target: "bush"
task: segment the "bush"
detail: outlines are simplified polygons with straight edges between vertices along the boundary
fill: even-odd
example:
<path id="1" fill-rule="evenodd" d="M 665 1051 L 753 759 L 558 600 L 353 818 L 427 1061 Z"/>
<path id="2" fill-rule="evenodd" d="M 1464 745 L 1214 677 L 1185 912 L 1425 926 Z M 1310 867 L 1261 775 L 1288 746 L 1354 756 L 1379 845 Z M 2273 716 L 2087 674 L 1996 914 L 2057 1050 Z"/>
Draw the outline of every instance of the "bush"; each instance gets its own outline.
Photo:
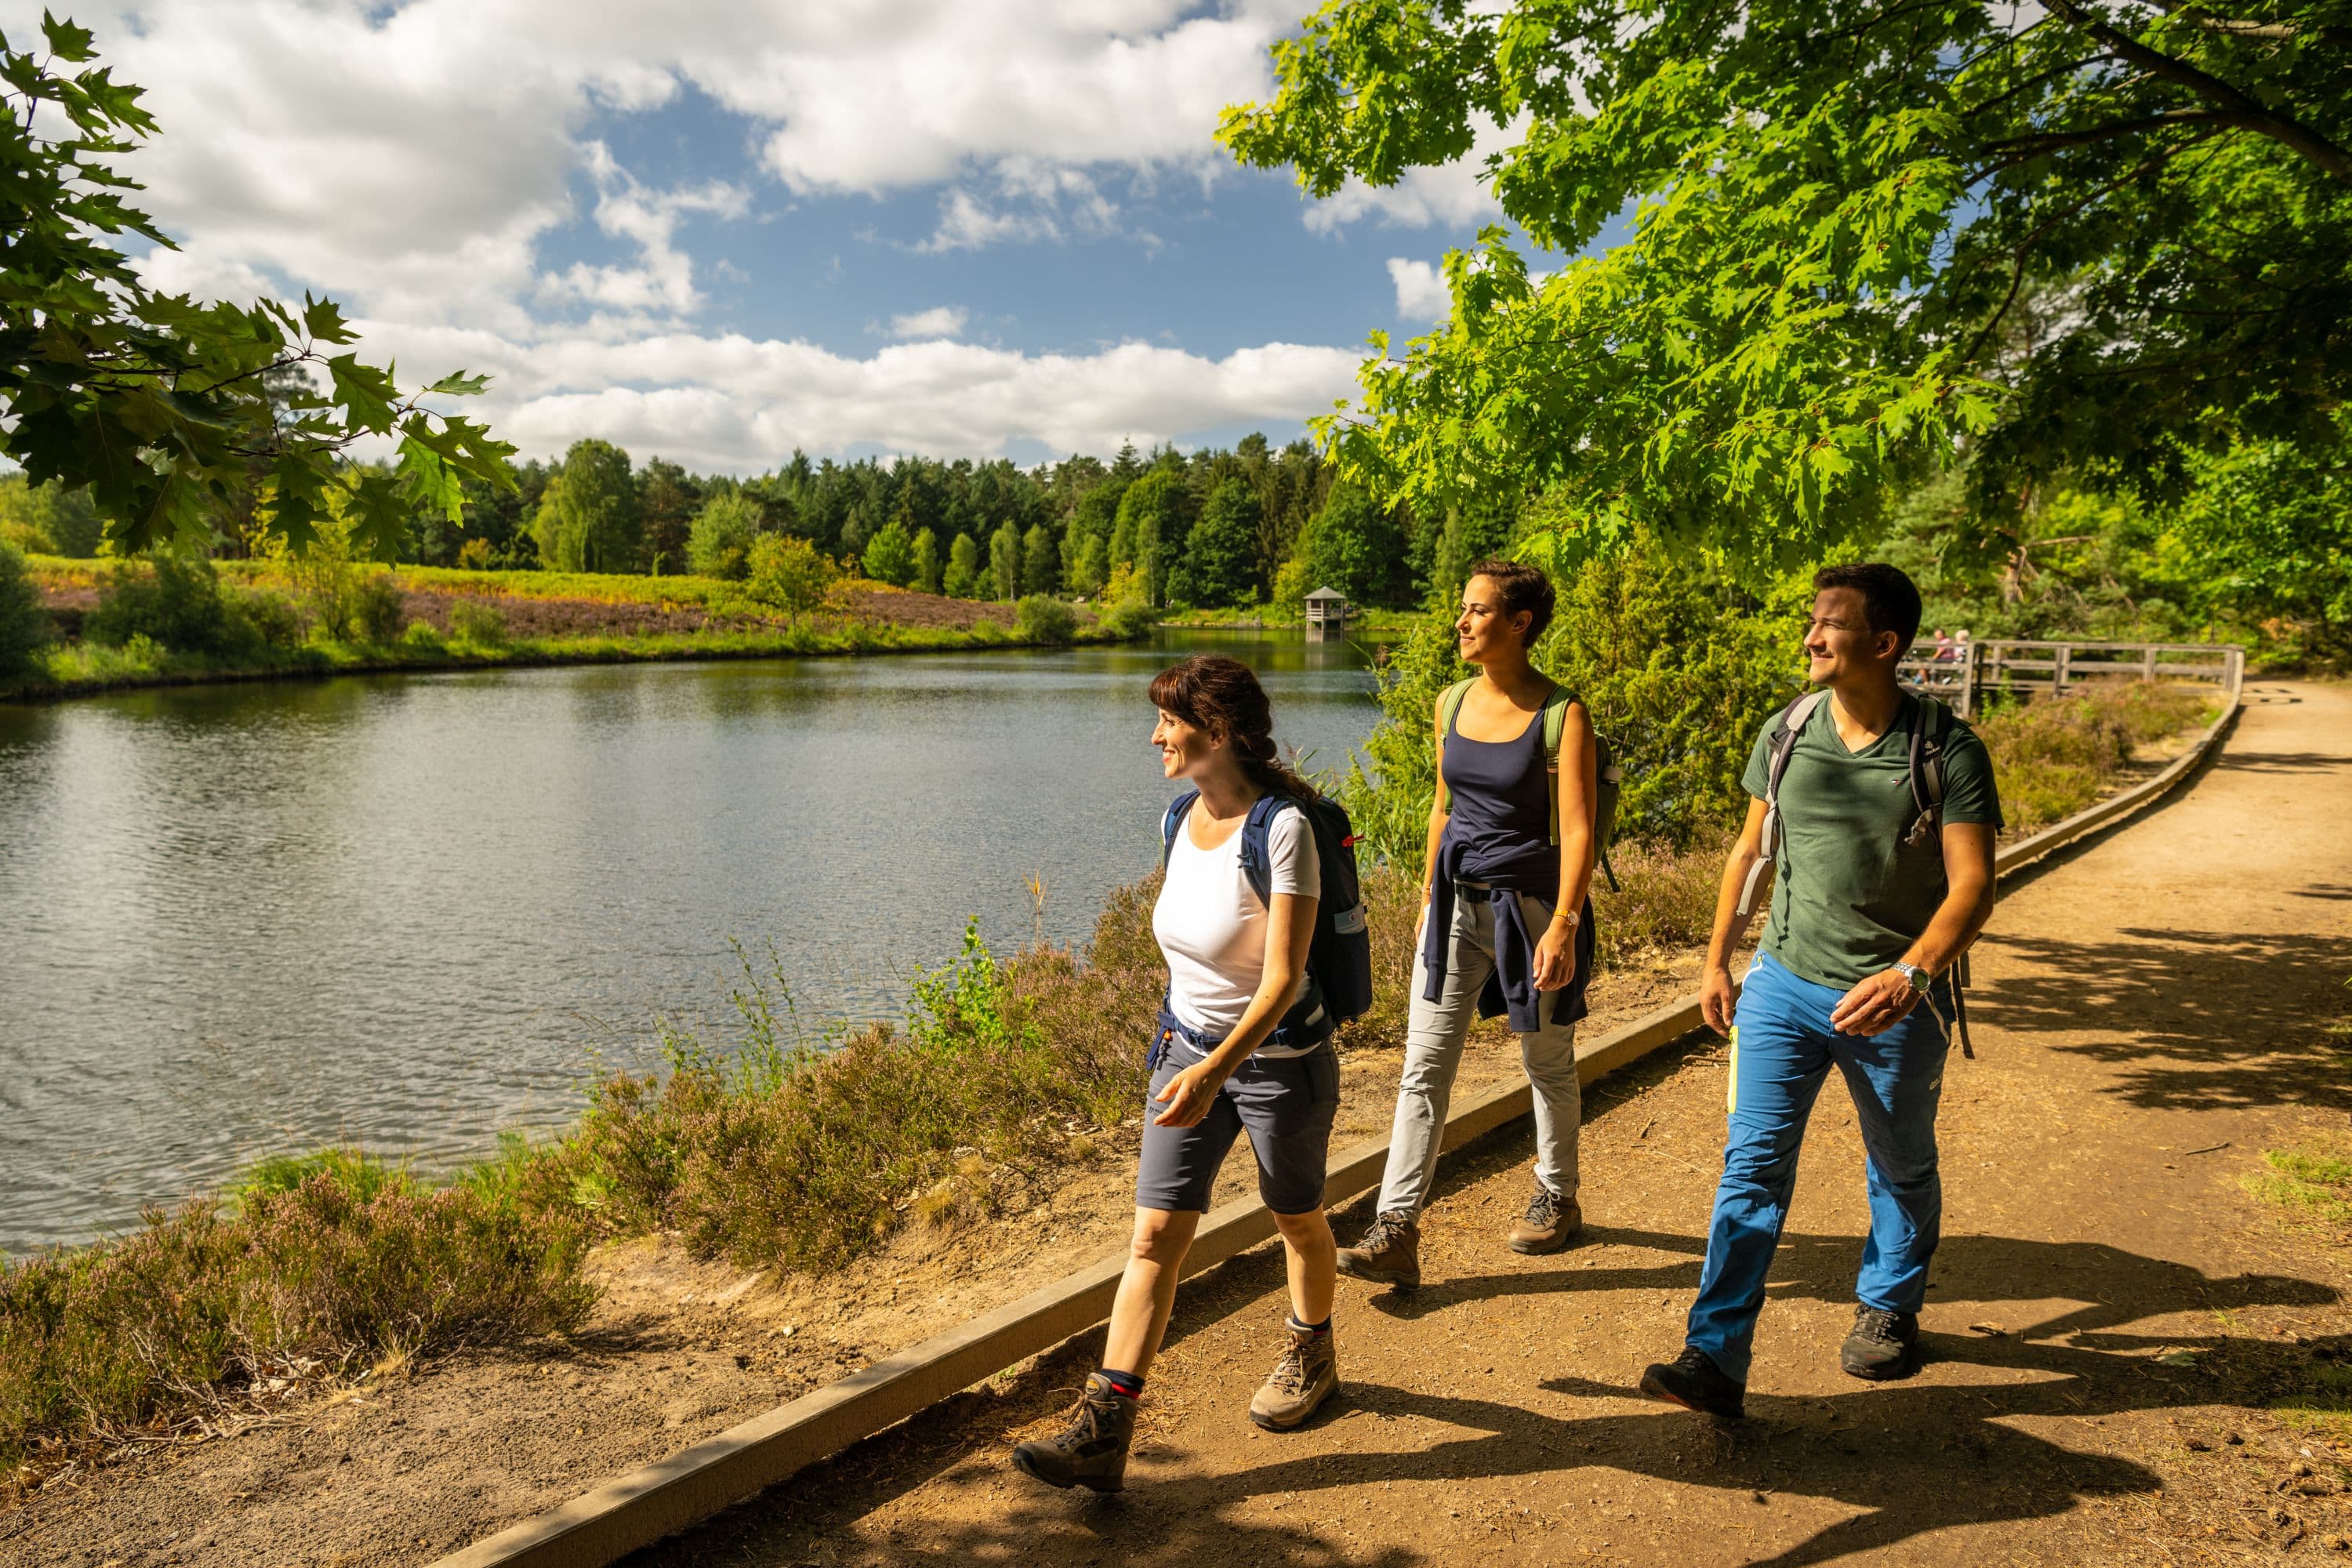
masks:
<path id="1" fill-rule="evenodd" d="M 56 637 L 55 622 L 45 608 L 38 590 L 26 574 L 24 557 L 14 546 L 0 542 L 0 677 L 18 676 L 36 668 L 38 652 Z"/>
<path id="2" fill-rule="evenodd" d="M 449 606 L 448 618 L 450 636 L 457 640 L 484 648 L 498 648 L 505 646 L 509 632 L 504 613 L 496 606 L 478 598 L 467 597 L 457 600 Z"/>
<path id="3" fill-rule="evenodd" d="M 0 1468 L 12 1468 L 37 1447 L 172 1415 L 249 1390 L 264 1377 L 302 1377 L 389 1353 L 520 1342 L 578 1327 L 593 1299 L 579 1274 L 586 1237 L 578 1219 L 557 1214 L 530 1217 L 469 1185 L 436 1189 L 355 1153 L 341 1152 L 257 1170 L 232 1209 L 198 1200 L 173 1213 L 148 1210 L 145 1227 L 124 1239 L 14 1264 L 0 1258 Z"/>
<path id="4" fill-rule="evenodd" d="M 300 610 L 289 596 L 264 589 L 236 594 L 231 600 L 231 612 L 249 628 L 251 642 L 257 647 L 289 649 L 299 647 L 304 639 L 304 624 Z"/>
<path id="5" fill-rule="evenodd" d="M 835 563 L 808 540 L 791 535 L 762 534 L 752 542 L 745 591 L 757 602 L 785 613 L 793 621 L 821 605 L 841 574 Z"/>
<path id="6" fill-rule="evenodd" d="M 146 564 L 126 560 L 114 564 L 101 588 L 99 604 L 84 620 L 84 638 L 104 646 L 123 647 L 133 636 L 142 636 L 177 654 L 226 657 L 249 652 L 257 638 L 253 621 L 233 612 L 210 560 L 159 551 Z"/>
<path id="7" fill-rule="evenodd" d="M 1074 639 L 1076 624 L 1076 613 L 1070 605 L 1051 595 L 1036 594 L 1020 599 L 1016 609 L 1015 628 L 1018 636 L 1027 641 L 1055 645 L 1066 645 Z"/>

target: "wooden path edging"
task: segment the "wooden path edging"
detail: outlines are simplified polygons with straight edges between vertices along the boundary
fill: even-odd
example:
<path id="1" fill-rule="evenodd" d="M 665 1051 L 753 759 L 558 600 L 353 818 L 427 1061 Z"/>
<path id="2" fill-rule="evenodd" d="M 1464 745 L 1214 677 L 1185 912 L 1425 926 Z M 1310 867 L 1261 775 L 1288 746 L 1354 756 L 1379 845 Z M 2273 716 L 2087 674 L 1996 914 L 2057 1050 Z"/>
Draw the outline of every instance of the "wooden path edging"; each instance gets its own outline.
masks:
<path id="1" fill-rule="evenodd" d="M 623 1475 L 549 1512 L 536 1516 L 440 1560 L 433 1568 L 599 1568 L 709 1516 L 1015 1363 L 1106 1321 L 1128 1258 L 1123 1251 L 657 1462 Z M 1701 1023 L 1696 997 L 1676 1002 L 1599 1038 L 1578 1057 L 1580 1081 L 1587 1084 L 1697 1029 Z M 1276 1235 L 1272 1214 L 1254 1196 L 1225 1205 L 1204 1217 L 1182 1269 L 1186 1277 L 1220 1264 Z M 1448 1117 L 1442 1146 L 1450 1151 L 1530 1112 L 1531 1089 L 1522 1077 L 1467 1097 Z M 1337 1153 L 1327 1178 L 1326 1205 L 1342 1204 L 1379 1183 L 1389 1143 L 1384 1137 Z"/>
<path id="2" fill-rule="evenodd" d="M 1105 1321 L 1128 1258 L 1123 1251 L 884 1360 L 436 1561 L 429 1568 L 600 1568 L 701 1521 L 1015 1363 Z M 2242 704 L 2233 683 L 2225 707 L 2192 748 L 2152 778 L 2011 847 L 1996 856 L 1996 875 L 2014 873 L 2160 799 L 2195 773 L 2233 726 Z M 1585 1086 L 1703 1027 L 1696 995 L 1681 999 L 1607 1034 L 1579 1053 L 1579 1080 Z M 1182 1268 L 1187 1277 L 1228 1260 L 1276 1234 L 1270 1212 L 1253 1196 L 1231 1203 L 1205 1215 Z M 1521 1078 L 1488 1087 L 1456 1108 L 1447 1120 L 1442 1148 L 1452 1151 L 1530 1112 L 1531 1089 Z M 1381 1138 L 1339 1153 L 1327 1177 L 1326 1206 L 1343 1204 L 1377 1184 L 1385 1164 L 1389 1142 Z"/>

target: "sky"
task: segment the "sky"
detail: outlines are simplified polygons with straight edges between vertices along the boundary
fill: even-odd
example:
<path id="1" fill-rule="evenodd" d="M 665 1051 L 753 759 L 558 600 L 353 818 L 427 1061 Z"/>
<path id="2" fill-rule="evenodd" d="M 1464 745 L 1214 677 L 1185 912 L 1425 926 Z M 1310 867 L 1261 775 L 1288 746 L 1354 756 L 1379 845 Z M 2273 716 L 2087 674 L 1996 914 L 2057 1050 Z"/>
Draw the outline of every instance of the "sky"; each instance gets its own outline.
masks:
<path id="1" fill-rule="evenodd" d="M 408 383 L 464 368 L 493 378 L 474 413 L 529 457 L 551 458 L 588 436 L 709 472 L 758 473 L 802 448 L 814 458 L 906 453 L 1034 460 L 1166 442 L 1225 444 L 1254 428 L 1283 441 L 1351 390 L 1370 331 L 1418 335 L 1444 310 L 1441 258 L 1499 216 L 1478 175 L 1494 132 L 1462 163 L 1312 203 L 1286 172 L 1243 170 L 1212 139 L 1220 109 L 1272 94 L 1269 45 L 1294 31 L 1309 0 L 697 0 L 656 5 L 598 0 L 160 0 L 73 8 L 118 76 L 145 87 L 161 134 L 125 163 L 177 250 L 142 259 L 151 283 L 211 299 L 331 294 Z M 10 38 L 32 37 L 38 10 L 0 0 Z"/>

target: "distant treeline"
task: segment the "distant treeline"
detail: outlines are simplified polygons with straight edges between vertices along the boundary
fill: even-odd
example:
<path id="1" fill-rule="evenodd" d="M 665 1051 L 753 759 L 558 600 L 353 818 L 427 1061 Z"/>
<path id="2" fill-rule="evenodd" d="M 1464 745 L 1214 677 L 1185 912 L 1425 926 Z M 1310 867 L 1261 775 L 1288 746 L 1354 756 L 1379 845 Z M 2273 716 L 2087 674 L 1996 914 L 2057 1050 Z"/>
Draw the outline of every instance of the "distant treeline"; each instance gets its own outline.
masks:
<path id="1" fill-rule="evenodd" d="M 1013 600 L 1034 592 L 1093 598 L 1113 584 L 1158 605 L 1237 606 L 1273 601 L 1292 611 L 1307 591 L 1329 585 L 1360 604 L 1390 607 L 1421 604 L 1434 581 L 1450 591 L 1468 563 L 1505 543 L 1517 517 L 1516 504 L 1423 520 L 1335 481 L 1331 468 L 1305 440 L 1276 448 L 1255 433 L 1228 449 L 1121 451 L 1112 462 L 1079 456 L 1027 468 L 1005 459 L 864 458 L 845 464 L 797 453 L 775 470 L 749 479 L 697 475 L 657 457 L 640 465 L 611 442 L 579 440 L 560 463 L 524 462 L 512 492 L 468 483 L 464 526 L 420 516 L 401 558 L 427 565 L 740 577 L 754 538 L 765 532 L 798 536 L 877 580 L 971 599 Z M 85 556 L 99 550 L 99 526 L 82 498 L 26 489 L 21 477 L 0 482 L 0 535 L 36 552 Z M 236 553 L 236 520 L 224 520 L 225 553 Z"/>
<path id="2" fill-rule="evenodd" d="M 1025 468 L 1012 462 L 908 457 L 840 463 L 796 453 L 776 470 L 746 479 L 698 476 L 658 458 L 639 466 L 611 443 L 583 439 L 558 465 L 523 464 L 518 490 L 471 496 L 463 531 L 427 521 L 416 530 L 415 556 L 425 563 L 738 575 L 757 533 L 796 534 L 881 581 L 969 598 L 1014 599 L 1034 592 L 1095 597 L 1125 568 L 1151 604 L 1217 607 L 1295 600 L 1325 584 L 1360 603 L 1395 606 L 1420 602 L 1431 583 L 1507 539 L 1514 515 L 1424 523 L 1341 484 L 1307 442 L 1276 448 L 1259 434 L 1227 449 L 1138 451 L 1129 445 L 1110 462 L 1082 456 Z"/>

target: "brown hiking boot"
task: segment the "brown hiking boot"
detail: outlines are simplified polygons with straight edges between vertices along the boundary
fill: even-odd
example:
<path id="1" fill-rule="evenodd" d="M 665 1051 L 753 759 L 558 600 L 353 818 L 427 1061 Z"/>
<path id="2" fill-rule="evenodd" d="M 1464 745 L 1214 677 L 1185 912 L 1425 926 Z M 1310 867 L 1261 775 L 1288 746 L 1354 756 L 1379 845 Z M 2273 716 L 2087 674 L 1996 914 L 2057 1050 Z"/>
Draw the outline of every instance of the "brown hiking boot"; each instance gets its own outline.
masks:
<path id="1" fill-rule="evenodd" d="M 1417 1219 L 1410 1214 L 1393 1213 L 1380 1215 L 1355 1247 L 1339 1249 L 1337 1255 L 1337 1271 L 1351 1278 L 1408 1289 L 1417 1287 L 1421 1280 Z"/>
<path id="2" fill-rule="evenodd" d="M 1051 1438 L 1016 1444 L 1012 1456 L 1015 1467 L 1033 1478 L 1059 1489 L 1083 1486 L 1098 1492 L 1121 1491 L 1139 1401 L 1118 1393 L 1099 1373 L 1090 1375 L 1085 1392 L 1070 1414 L 1069 1426 Z"/>
<path id="3" fill-rule="evenodd" d="M 1290 1343 L 1251 1402 L 1251 1420 L 1263 1428 L 1278 1431 L 1293 1429 L 1304 1424 L 1337 1388 L 1336 1352 L 1331 1331 L 1313 1332 L 1292 1324 L 1288 1330 Z"/>
<path id="4" fill-rule="evenodd" d="M 1508 1245 L 1517 1253 L 1538 1255 L 1552 1253 L 1565 1248 L 1582 1228 L 1580 1208 L 1573 1196 L 1562 1196 L 1538 1183 L 1523 1217 L 1508 1233 Z"/>

